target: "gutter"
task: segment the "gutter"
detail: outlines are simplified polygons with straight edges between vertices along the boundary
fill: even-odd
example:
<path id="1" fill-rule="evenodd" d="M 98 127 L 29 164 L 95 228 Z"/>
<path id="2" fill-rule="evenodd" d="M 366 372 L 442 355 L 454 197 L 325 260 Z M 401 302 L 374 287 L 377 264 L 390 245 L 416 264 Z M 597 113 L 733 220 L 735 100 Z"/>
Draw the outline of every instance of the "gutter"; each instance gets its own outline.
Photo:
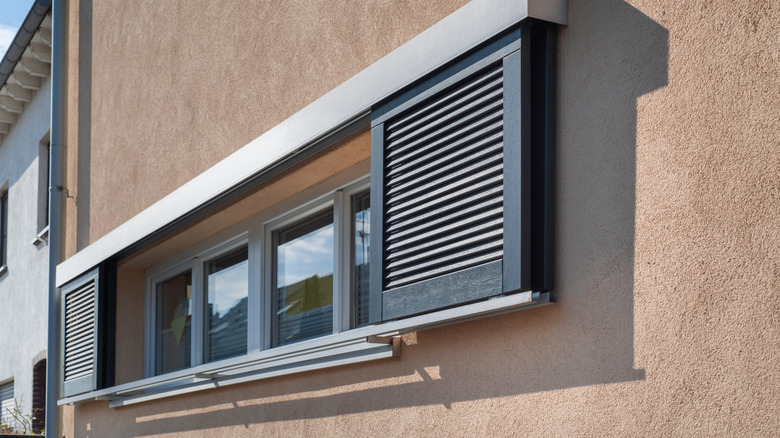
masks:
<path id="1" fill-rule="evenodd" d="M 60 411 L 57 402 L 59 397 L 60 359 L 60 292 L 56 285 L 56 268 L 63 258 L 64 235 L 65 179 L 65 126 L 66 104 L 65 94 L 66 88 L 66 63 L 67 11 L 66 0 L 54 0 L 52 7 L 52 34 L 51 83 L 50 152 L 49 240 L 48 247 L 49 252 L 48 277 L 48 318 L 45 433 L 47 438 L 59 438 L 61 425 Z M 39 0 L 28 15 L 29 20 L 36 7 L 43 2 Z"/>
<path id="2" fill-rule="evenodd" d="M 22 25 L 8 49 L 0 64 L 0 89 L 4 86 L 29 44 L 51 7 L 52 0 L 37 0 L 31 8 Z"/>

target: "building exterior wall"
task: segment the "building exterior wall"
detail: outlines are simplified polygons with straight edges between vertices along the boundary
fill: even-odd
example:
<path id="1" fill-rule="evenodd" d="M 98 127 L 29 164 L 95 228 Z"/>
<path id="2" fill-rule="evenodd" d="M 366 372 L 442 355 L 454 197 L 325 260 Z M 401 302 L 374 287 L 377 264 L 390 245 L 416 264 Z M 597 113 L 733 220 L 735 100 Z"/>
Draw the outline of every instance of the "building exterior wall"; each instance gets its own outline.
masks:
<path id="1" fill-rule="evenodd" d="M 400 358 L 287 376 L 111 409 L 105 400 L 80 404 L 66 410 L 66 436 L 376 436 L 468 436 L 687 435 L 772 436 L 780 429 L 780 294 L 780 142 L 780 9 L 774 1 L 705 2 L 569 0 L 569 25 L 558 31 L 556 248 L 555 267 L 558 304 L 405 335 Z M 209 2 L 92 4 L 89 173 L 77 177 L 89 181 L 88 243 L 93 241 L 457 8 L 463 2 L 292 2 L 216 7 Z"/>
<path id="2" fill-rule="evenodd" d="M 50 108 L 49 102 L 50 84 L 47 78 L 25 108 L 0 145 L 0 187 L 8 191 L 8 203 L 7 272 L 0 274 L 0 301 L 3 315 L 0 319 L 0 335 L 2 339 L 0 355 L 0 382 L 14 379 L 14 396 L 25 414 L 31 414 L 33 383 L 33 367 L 38 360 L 46 359 L 47 319 L 47 284 L 48 252 L 46 243 L 33 244 L 40 231 L 39 224 L 39 155 L 41 141 L 45 144 L 48 139 Z"/>

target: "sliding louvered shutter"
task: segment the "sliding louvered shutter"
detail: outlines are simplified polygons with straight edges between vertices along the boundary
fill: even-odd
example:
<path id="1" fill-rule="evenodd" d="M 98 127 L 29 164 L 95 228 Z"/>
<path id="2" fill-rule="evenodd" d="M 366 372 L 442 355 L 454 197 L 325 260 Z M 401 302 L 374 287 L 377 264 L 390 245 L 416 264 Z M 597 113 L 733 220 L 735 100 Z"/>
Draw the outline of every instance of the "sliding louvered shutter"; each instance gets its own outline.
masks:
<path id="1" fill-rule="evenodd" d="M 63 288 L 62 301 L 62 368 L 63 396 L 69 396 L 96 389 L 97 379 L 97 356 L 99 277 L 97 269 L 70 283 Z"/>
<path id="2" fill-rule="evenodd" d="M 529 107 L 527 62 L 521 52 L 521 29 L 516 29 L 402 91 L 372 110 L 372 195 L 371 300 L 382 305 L 371 305 L 371 322 L 392 320 L 530 288 L 529 255 L 531 190 L 529 114 L 523 115 Z"/>

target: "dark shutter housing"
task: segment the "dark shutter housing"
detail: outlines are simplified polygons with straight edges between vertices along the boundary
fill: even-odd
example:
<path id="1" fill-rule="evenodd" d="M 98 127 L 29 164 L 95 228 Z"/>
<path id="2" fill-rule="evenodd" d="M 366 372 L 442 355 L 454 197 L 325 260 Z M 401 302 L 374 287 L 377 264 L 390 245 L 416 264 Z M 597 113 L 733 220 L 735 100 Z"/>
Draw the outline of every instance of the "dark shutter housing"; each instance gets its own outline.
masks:
<path id="1" fill-rule="evenodd" d="M 385 321 L 524 290 L 548 290 L 552 287 L 551 262 L 552 92 L 552 42 L 555 36 L 545 23 L 527 21 L 386 100 L 372 110 L 372 235 L 378 236 L 371 248 L 371 322 Z"/>

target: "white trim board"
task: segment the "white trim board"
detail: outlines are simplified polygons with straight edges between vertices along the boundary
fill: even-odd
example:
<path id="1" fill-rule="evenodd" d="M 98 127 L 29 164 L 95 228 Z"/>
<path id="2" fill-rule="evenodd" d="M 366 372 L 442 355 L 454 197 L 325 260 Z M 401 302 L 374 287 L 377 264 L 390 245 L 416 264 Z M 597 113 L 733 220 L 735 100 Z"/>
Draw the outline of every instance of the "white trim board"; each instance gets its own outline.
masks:
<path id="1" fill-rule="evenodd" d="M 567 24 L 567 0 L 473 0 L 310 104 L 265 133 L 74 255 L 57 266 L 56 283 L 58 287 L 168 225 L 235 186 L 279 162 L 358 116 L 370 110 L 371 106 L 486 40 L 526 18 L 536 18 L 560 24 Z"/>

